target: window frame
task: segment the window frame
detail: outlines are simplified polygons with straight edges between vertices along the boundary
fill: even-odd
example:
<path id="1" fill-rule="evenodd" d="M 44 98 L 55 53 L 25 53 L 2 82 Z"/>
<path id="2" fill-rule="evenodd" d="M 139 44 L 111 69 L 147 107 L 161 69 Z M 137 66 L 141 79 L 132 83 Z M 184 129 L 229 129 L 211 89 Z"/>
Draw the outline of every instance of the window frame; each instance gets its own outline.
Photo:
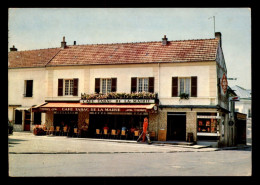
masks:
<path id="1" fill-rule="evenodd" d="M 100 92 L 103 94 L 107 94 L 111 92 L 112 92 L 112 78 L 100 78 L 101 82 L 100 80 Z M 103 80 L 107 81 L 105 83 L 105 93 L 103 93 Z M 108 93 L 108 80 L 110 80 L 110 90 Z"/>
<path id="2" fill-rule="evenodd" d="M 189 93 L 188 93 L 190 97 L 191 95 L 191 82 L 192 84 L 191 80 L 192 82 L 191 77 L 178 77 L 178 96 L 180 96 L 181 92 L 181 79 L 184 79 L 184 91 L 183 89 L 184 92 L 182 93 L 186 93 L 186 79 L 189 79 L 190 83 L 189 81 Z"/>
<path id="3" fill-rule="evenodd" d="M 141 78 L 137 78 L 137 92 L 149 92 L 149 77 L 139 77 Z M 139 85 L 140 87 L 139 83 L 139 80 L 142 79 L 142 91 L 139 90 Z M 144 87 L 145 89 L 145 83 L 144 82 L 145 78 L 147 81 L 147 88 L 146 86 L 147 90 L 148 91 L 145 91 Z"/>
<path id="4" fill-rule="evenodd" d="M 68 78 L 70 79 L 63 79 L 63 96 L 73 96 L 74 92 L 73 94 L 74 88 L 74 79 Z M 68 95 L 66 95 L 66 81 L 68 81 L 69 80 Z"/>
<path id="5" fill-rule="evenodd" d="M 24 97 L 33 97 L 33 81 L 34 80 L 24 80 Z M 29 81 L 31 81 L 32 82 L 31 85 L 31 93 L 28 94 L 27 90 L 28 92 L 28 86 L 27 88 L 28 84 Z"/>

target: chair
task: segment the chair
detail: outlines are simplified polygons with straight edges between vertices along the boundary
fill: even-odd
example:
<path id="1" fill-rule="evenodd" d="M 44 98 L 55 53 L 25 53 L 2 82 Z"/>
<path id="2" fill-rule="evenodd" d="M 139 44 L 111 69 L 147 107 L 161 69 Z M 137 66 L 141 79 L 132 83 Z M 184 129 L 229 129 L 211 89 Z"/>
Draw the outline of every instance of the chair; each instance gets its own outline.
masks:
<path id="1" fill-rule="evenodd" d="M 52 133 L 53 135 L 54 131 L 54 126 L 50 126 L 50 129 L 48 130 L 48 134 L 51 134 Z"/>
<path id="2" fill-rule="evenodd" d="M 96 129 L 96 137 L 99 137 L 99 139 L 102 135 L 100 131 L 100 129 Z"/>
<path id="3" fill-rule="evenodd" d="M 60 126 L 56 126 L 55 133 L 56 136 L 57 134 L 58 131 L 60 136 Z"/>
<path id="4" fill-rule="evenodd" d="M 156 131 L 151 131 L 149 133 L 151 141 L 153 137 L 153 141 L 154 140 L 156 135 L 155 132 Z"/>
<path id="5" fill-rule="evenodd" d="M 44 134 L 45 132 L 46 136 L 49 130 L 46 126 L 43 126 Z"/>
<path id="6" fill-rule="evenodd" d="M 138 139 L 139 135 L 139 131 L 137 130 L 138 131 L 134 131 L 133 140 L 134 140 L 136 136 Z"/>
<path id="7" fill-rule="evenodd" d="M 72 137 L 76 134 L 78 138 L 79 136 L 79 132 L 78 128 L 74 128 L 74 132 L 72 136 Z"/>
<path id="8" fill-rule="evenodd" d="M 121 140 L 122 136 L 126 138 L 124 139 L 127 139 L 127 135 L 125 130 L 122 130 L 121 133 L 120 138 Z"/>
<path id="9" fill-rule="evenodd" d="M 103 137 L 106 138 L 104 137 L 108 138 L 109 136 L 108 130 L 106 129 L 104 129 L 103 132 Z"/>
<path id="10" fill-rule="evenodd" d="M 111 131 L 111 136 L 110 137 L 114 136 L 114 140 L 116 136 L 116 131 L 117 130 L 113 129 Z"/>
<path id="11" fill-rule="evenodd" d="M 66 134 L 67 134 L 68 137 L 68 127 L 66 126 L 64 127 L 63 128 L 63 135 Z"/>

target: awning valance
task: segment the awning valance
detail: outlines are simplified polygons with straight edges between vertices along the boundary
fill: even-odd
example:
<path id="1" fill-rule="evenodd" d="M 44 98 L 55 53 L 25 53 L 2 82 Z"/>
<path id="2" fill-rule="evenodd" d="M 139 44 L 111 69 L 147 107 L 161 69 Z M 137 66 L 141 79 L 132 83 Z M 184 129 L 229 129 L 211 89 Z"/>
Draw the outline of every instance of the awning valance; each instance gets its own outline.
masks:
<path id="1" fill-rule="evenodd" d="M 123 104 L 125 105 L 119 104 L 90 104 L 72 103 L 64 103 L 50 102 L 41 106 L 35 107 L 32 108 L 33 112 L 38 111 L 42 112 L 53 111 L 75 111 L 79 112 L 83 111 L 90 112 L 154 112 L 158 109 L 157 108 L 154 104 Z"/>
<path id="2" fill-rule="evenodd" d="M 23 111 L 24 110 L 29 111 L 31 107 L 18 107 L 14 110 Z"/>

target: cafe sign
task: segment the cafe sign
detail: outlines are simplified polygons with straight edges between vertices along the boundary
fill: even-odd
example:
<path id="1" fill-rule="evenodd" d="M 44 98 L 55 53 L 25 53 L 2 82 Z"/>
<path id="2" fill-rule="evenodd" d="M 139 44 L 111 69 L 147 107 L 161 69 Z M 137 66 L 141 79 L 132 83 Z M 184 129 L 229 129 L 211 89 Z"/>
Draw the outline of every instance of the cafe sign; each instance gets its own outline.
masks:
<path id="1" fill-rule="evenodd" d="M 98 100 L 96 99 L 94 100 L 80 100 L 80 103 L 87 103 L 96 104 L 94 103 L 101 104 L 109 103 L 125 104 L 129 103 L 130 104 L 148 104 L 155 103 L 155 100 L 153 99 L 102 99 Z"/>
<path id="2" fill-rule="evenodd" d="M 148 110 L 144 108 L 91 108 L 73 107 L 57 107 L 53 108 L 41 107 L 38 109 L 41 111 L 51 111 L 55 112 L 59 111 L 74 112 L 72 111 L 83 112 L 148 112 Z"/>

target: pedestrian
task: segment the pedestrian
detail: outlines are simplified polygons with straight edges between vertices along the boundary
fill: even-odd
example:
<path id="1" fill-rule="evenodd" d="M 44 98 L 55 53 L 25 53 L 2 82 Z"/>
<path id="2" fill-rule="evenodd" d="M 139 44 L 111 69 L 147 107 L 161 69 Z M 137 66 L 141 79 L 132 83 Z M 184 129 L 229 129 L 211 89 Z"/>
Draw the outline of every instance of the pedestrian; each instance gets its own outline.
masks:
<path id="1" fill-rule="evenodd" d="M 142 133 L 137 140 L 137 143 L 141 138 L 142 136 L 143 138 L 142 143 L 143 141 L 144 143 L 147 136 L 147 140 L 149 144 L 151 144 L 148 132 L 148 118 L 146 117 L 144 118 L 143 127 L 143 132 Z"/>

